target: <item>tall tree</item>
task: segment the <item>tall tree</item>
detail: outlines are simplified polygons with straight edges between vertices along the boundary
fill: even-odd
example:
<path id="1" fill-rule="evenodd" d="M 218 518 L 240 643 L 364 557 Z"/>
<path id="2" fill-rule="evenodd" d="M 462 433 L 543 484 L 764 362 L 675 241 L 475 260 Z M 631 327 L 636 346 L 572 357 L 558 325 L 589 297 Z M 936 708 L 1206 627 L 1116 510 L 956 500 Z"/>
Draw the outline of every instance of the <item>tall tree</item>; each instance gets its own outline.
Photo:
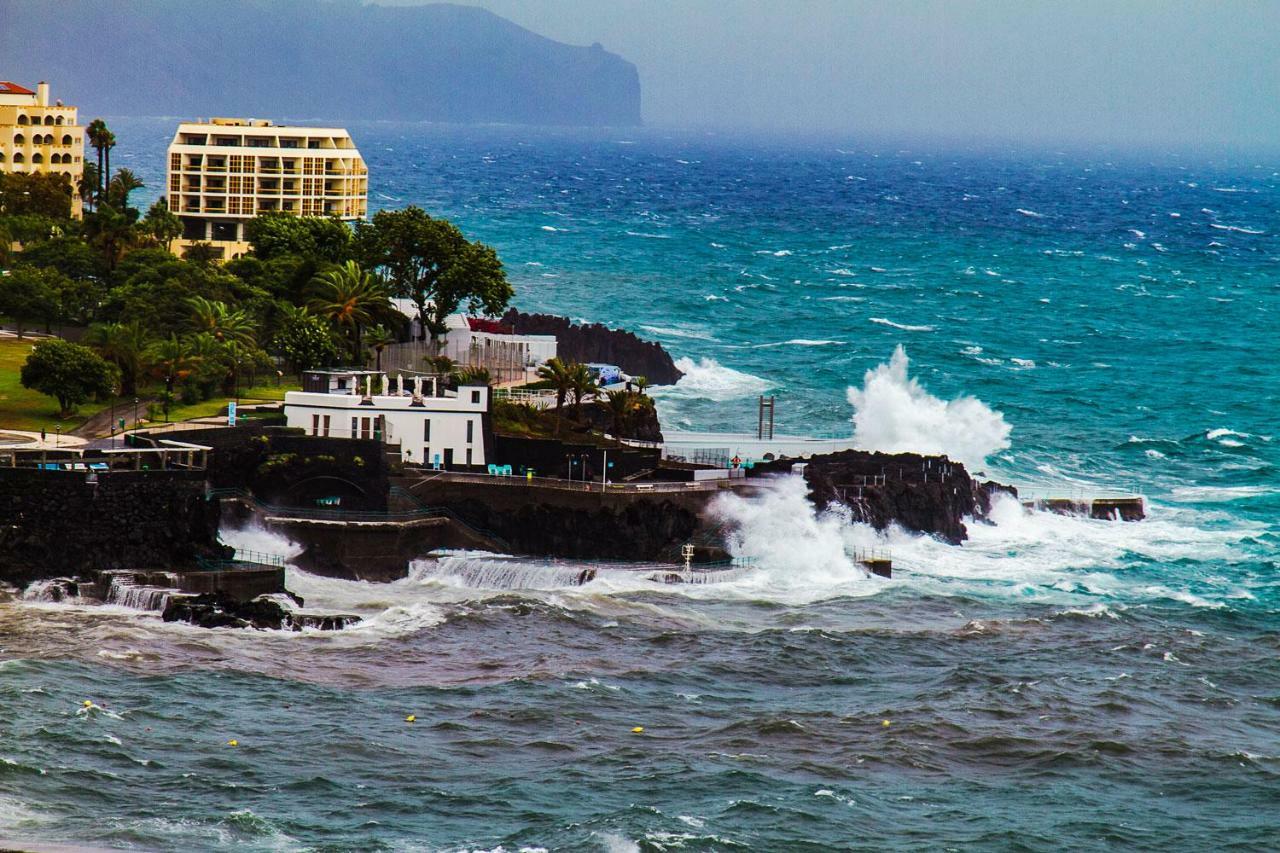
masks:
<path id="1" fill-rule="evenodd" d="M 481 244 L 469 243 L 458 228 L 447 220 L 433 218 L 416 206 L 397 211 L 380 211 L 368 222 L 357 224 L 356 253 L 366 265 L 381 270 L 395 294 L 413 301 L 424 330 L 435 340 L 447 332 L 446 319 L 465 302 L 471 310 L 483 309 L 489 313 L 496 313 L 510 301 L 512 292 L 495 252 Z"/>
<path id="2" fill-rule="evenodd" d="M 172 395 L 176 382 L 187 378 L 198 365 L 198 358 L 193 352 L 189 344 L 175 334 L 153 343 L 147 352 L 146 358 L 154 375 L 164 381 L 167 395 Z"/>
<path id="3" fill-rule="evenodd" d="M 362 329 L 390 310 L 390 303 L 386 287 L 377 276 L 364 270 L 355 261 L 348 261 L 343 265 L 316 276 L 313 280 L 314 295 L 309 303 L 310 310 L 334 323 L 338 328 L 349 331 L 351 336 L 351 356 L 356 363 L 362 361 L 361 337 Z"/>
<path id="4" fill-rule="evenodd" d="M 99 250 L 109 270 L 114 270 L 124 255 L 137 241 L 137 231 L 127 217 L 108 204 L 102 202 L 91 216 L 86 217 L 84 226 L 85 234 L 91 244 Z"/>
<path id="5" fill-rule="evenodd" d="M 96 180 L 94 198 L 96 203 L 100 203 L 105 193 L 105 176 L 107 172 L 104 166 L 104 159 L 109 131 L 106 124 L 101 118 L 92 121 L 86 128 L 86 135 L 90 145 L 95 149 L 97 156 L 96 170 L 93 175 Z"/>

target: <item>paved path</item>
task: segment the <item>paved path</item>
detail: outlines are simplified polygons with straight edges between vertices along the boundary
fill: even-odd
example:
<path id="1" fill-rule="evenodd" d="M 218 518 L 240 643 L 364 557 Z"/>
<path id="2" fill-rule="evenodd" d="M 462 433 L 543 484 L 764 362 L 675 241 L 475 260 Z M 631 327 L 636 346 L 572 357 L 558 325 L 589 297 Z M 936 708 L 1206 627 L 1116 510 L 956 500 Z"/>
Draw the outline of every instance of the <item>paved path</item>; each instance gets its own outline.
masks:
<path id="1" fill-rule="evenodd" d="M 48 432 L 42 443 L 40 432 L 12 430 L 0 428 L 0 447 L 11 449 L 70 449 L 83 447 L 87 442 L 84 438 L 63 433 L 60 437 L 54 432 Z M 26 439 L 21 441 L 15 439 Z"/>

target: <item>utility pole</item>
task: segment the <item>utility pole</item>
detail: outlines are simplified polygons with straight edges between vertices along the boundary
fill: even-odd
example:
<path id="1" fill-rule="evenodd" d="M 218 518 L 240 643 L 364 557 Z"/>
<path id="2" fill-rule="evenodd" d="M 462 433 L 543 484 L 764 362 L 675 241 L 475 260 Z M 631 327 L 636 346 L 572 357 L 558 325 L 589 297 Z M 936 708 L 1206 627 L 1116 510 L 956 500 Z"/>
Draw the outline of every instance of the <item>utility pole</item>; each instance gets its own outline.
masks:
<path id="1" fill-rule="evenodd" d="M 608 476 L 608 471 L 607 448 L 603 449 L 602 476 L 602 493 L 607 490 Z"/>

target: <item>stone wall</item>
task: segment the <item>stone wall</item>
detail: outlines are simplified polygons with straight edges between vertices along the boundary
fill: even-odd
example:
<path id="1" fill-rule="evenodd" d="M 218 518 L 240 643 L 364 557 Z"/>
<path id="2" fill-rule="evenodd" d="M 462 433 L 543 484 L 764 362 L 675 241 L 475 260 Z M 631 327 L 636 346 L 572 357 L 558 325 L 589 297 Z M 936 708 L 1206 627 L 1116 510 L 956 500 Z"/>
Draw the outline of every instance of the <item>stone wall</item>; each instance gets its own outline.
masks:
<path id="1" fill-rule="evenodd" d="M 19 584 L 36 579 L 106 570 L 167 570 L 193 567 L 198 556 L 220 557 L 225 549 L 217 543 L 217 505 L 206 500 L 204 472 L 178 471 L 116 471 L 98 474 L 96 485 L 88 482 L 85 472 L 53 471 L 19 468 L 0 468 L 0 580 Z"/>

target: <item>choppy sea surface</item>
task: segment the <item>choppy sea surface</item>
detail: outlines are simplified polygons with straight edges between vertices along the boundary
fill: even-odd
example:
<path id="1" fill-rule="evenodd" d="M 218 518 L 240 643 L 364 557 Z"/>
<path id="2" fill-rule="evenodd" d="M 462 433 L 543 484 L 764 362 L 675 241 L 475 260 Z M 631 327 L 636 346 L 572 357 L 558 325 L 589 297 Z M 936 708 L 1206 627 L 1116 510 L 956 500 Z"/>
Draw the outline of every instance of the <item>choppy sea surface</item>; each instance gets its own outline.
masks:
<path id="1" fill-rule="evenodd" d="M 725 584 L 669 588 L 620 571 L 573 588 L 569 568 L 471 553 L 417 563 L 409 579 L 381 586 L 290 574 L 290 585 L 315 608 L 364 614 L 364 624 L 336 634 L 196 630 L 123 608 L 11 600 L 0 603 L 0 836 L 159 850 L 501 850 L 1153 849 L 1274 849 L 1280 839 L 1280 425 L 1280 160 L 910 148 L 841 139 L 783 141 L 644 131 L 581 132 L 379 124 L 350 127 L 369 165 L 374 206 L 424 205 L 498 248 L 518 288 L 518 305 L 627 327 L 665 343 L 688 373 L 678 386 L 657 391 L 667 426 L 750 428 L 757 393 L 777 393 L 781 431 L 857 432 L 868 447 L 948 452 L 995 477 L 1062 490 L 1136 489 L 1148 496 L 1148 520 L 1129 525 L 1027 512 L 1009 501 L 961 547 L 897 531 L 879 535 L 837 514 L 812 512 L 797 481 L 781 480 L 767 496 L 720 505 L 755 567 Z M 158 188 L 174 120 L 117 119 L 114 160 Z M 866 546 L 892 549 L 894 579 L 868 579 L 849 555 Z M 253 529 L 225 533 L 235 544 L 290 555 L 292 544 Z"/>

